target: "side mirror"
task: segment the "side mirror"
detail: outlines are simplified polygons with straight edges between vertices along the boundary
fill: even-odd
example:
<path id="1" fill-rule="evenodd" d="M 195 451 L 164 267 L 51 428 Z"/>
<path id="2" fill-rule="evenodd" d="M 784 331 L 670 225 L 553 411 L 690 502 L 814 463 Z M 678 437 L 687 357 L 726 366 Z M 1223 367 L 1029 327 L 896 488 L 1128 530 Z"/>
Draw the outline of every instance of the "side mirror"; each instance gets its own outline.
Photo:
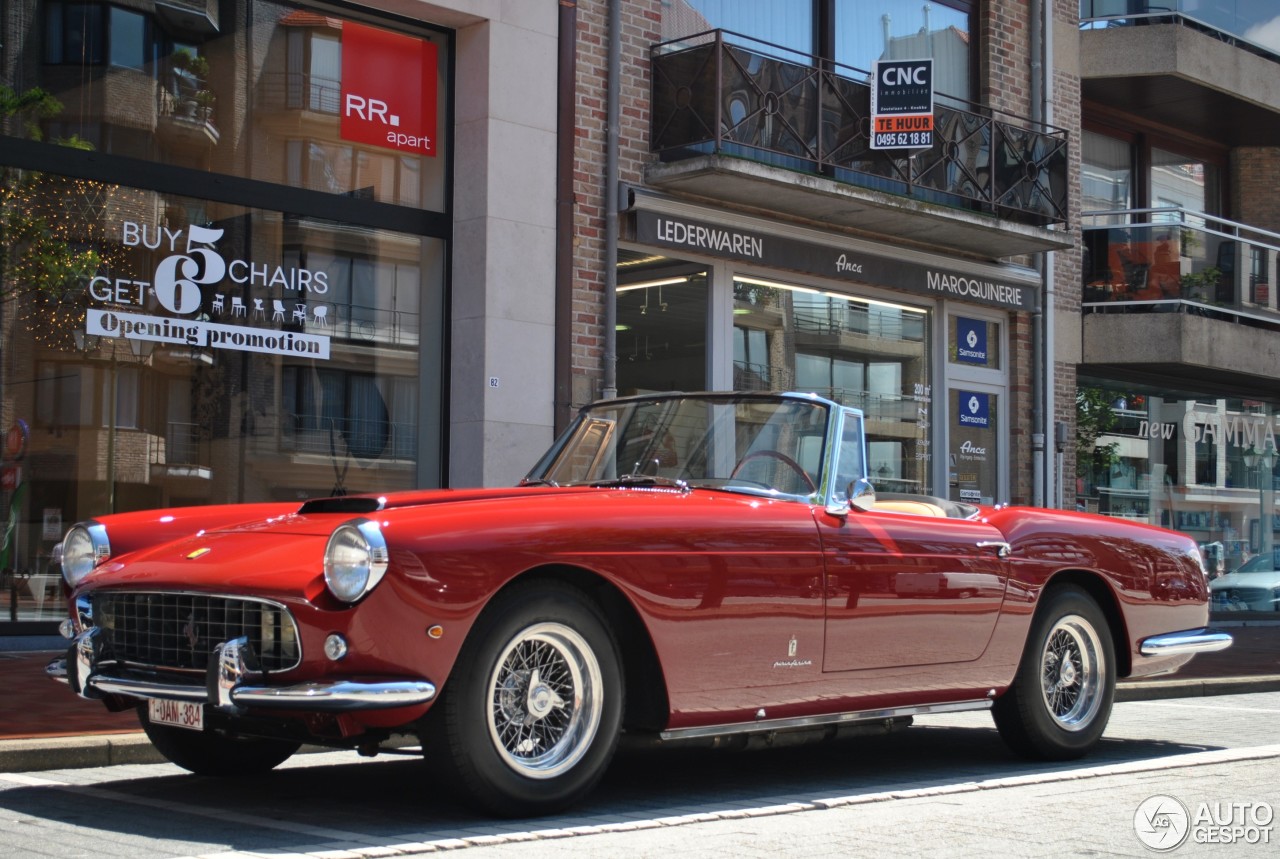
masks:
<path id="1" fill-rule="evenodd" d="M 876 505 L 876 492 L 873 484 L 867 478 L 860 478 L 850 484 L 848 491 L 849 504 L 851 508 L 863 512 L 868 512 Z"/>
<path id="2" fill-rule="evenodd" d="M 867 512 L 873 508 L 876 502 L 876 496 L 873 484 L 867 478 L 860 478 L 847 486 L 847 501 L 843 503 L 832 503 L 827 506 L 826 511 L 830 516 L 845 517 L 852 510 Z"/>

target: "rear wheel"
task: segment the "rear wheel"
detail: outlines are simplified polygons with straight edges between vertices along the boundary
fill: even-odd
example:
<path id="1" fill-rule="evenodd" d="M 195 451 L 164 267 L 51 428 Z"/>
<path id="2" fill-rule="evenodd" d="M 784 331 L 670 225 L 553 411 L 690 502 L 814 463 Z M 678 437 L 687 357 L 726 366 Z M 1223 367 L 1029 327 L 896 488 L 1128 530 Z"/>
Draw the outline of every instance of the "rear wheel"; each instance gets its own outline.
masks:
<path id="1" fill-rule="evenodd" d="M 1072 585 L 1049 589 L 1036 613 L 1015 680 L 1009 690 L 994 704 L 993 715 L 1002 738 L 1014 750 L 1023 756 L 1063 761 L 1084 755 L 1096 744 L 1107 724 L 1114 697 L 1116 677 L 1114 648 L 1110 631 L 1099 606 L 1086 592 Z"/>
<path id="2" fill-rule="evenodd" d="M 250 738 L 232 738 L 209 732 L 202 732 L 151 723 L 147 717 L 147 704 L 139 706 L 139 719 L 148 738 L 155 747 L 167 760 L 193 773 L 211 776 L 240 776 L 261 774 L 274 768 L 292 756 L 301 747 L 299 742 Z"/>
<path id="3" fill-rule="evenodd" d="M 485 611 L 470 634 L 444 692 L 436 734 L 443 748 L 428 744 L 426 755 L 441 754 L 470 799 L 488 812 L 511 816 L 550 813 L 580 800 L 600 780 L 616 747 L 622 715 L 622 673 L 617 646 L 599 609 L 579 589 L 557 583 L 545 582 L 513 589 L 498 597 Z"/>

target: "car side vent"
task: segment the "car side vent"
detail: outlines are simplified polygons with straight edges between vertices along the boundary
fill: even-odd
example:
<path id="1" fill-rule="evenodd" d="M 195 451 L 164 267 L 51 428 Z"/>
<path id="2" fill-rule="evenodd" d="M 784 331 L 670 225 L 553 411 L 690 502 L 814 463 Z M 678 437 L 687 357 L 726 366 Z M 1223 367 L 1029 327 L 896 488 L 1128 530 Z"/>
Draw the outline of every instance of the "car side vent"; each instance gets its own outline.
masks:
<path id="1" fill-rule="evenodd" d="M 365 514 L 381 510 L 385 503 L 385 499 L 380 497 L 358 496 L 341 496 L 315 499 L 305 502 L 299 510 L 300 514 L 340 513 L 357 514 Z"/>

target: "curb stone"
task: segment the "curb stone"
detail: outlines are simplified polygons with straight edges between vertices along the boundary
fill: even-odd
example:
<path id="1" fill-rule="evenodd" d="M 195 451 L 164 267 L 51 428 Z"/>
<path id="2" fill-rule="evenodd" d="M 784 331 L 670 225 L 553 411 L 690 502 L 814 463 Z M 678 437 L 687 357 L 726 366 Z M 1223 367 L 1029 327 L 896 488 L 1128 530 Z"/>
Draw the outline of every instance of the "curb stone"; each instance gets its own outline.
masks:
<path id="1" fill-rule="evenodd" d="M 164 763 L 165 759 L 157 752 L 143 733 L 139 732 L 43 738 L 0 740 L 0 774 L 140 764 Z M 1210 679 L 1154 680 L 1118 683 L 1116 693 L 1117 702 L 1207 697 L 1212 696 L 1280 691 L 1280 674 L 1266 676 Z M 333 751 L 324 747 L 304 746 L 301 753 Z"/>

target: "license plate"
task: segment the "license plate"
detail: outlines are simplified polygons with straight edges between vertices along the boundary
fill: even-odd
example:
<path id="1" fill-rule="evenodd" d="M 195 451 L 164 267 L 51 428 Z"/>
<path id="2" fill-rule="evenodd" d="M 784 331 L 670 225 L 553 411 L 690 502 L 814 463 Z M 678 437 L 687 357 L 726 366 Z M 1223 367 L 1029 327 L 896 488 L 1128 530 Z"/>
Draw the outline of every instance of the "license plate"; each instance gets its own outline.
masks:
<path id="1" fill-rule="evenodd" d="M 166 725 L 199 731 L 204 730 L 203 717 L 203 704 L 181 701 L 149 699 L 149 721 L 154 724 Z"/>

